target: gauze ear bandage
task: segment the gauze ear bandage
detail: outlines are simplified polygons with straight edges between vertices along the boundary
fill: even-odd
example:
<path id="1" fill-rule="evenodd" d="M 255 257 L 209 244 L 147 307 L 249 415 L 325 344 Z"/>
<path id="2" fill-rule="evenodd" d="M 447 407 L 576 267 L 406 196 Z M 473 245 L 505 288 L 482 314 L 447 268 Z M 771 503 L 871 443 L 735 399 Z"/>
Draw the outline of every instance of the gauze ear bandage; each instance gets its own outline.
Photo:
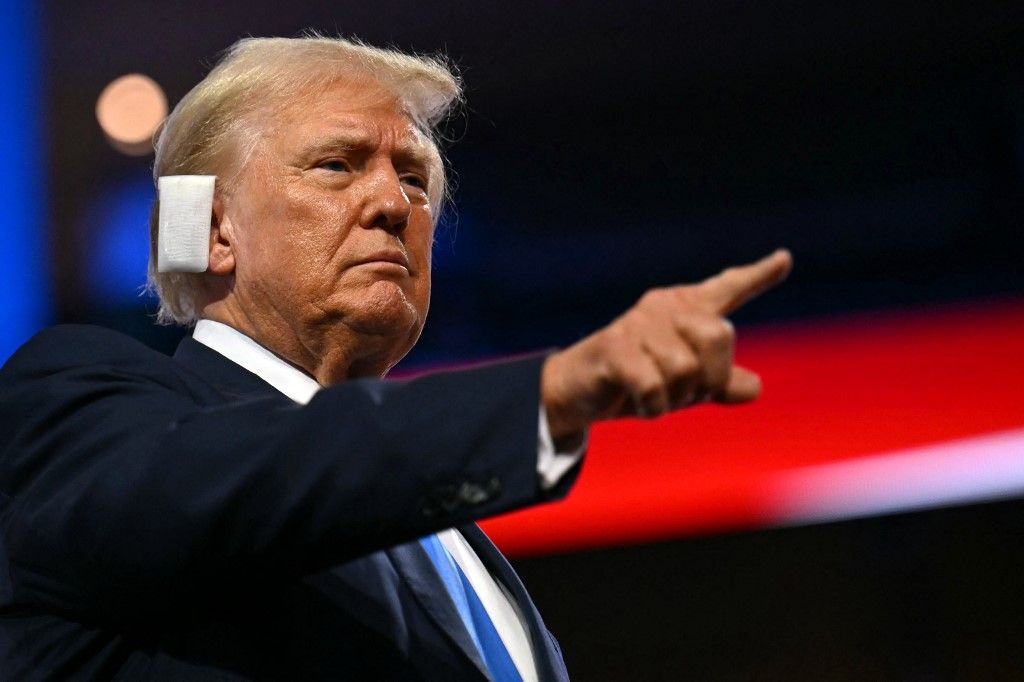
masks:
<path id="1" fill-rule="evenodd" d="M 182 175 L 159 177 L 158 182 L 159 205 L 158 228 L 158 272 L 184 272 L 195 273 L 204 272 L 208 268 L 209 244 L 215 182 L 216 175 Z"/>

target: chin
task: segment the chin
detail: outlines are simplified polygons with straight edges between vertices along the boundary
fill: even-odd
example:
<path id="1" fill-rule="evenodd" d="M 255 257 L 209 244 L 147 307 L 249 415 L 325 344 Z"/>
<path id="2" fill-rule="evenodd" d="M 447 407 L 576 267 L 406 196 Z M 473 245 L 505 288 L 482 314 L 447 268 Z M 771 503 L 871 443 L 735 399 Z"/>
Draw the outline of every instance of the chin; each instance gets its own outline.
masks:
<path id="1" fill-rule="evenodd" d="M 424 322 L 426 311 L 420 312 L 402 288 L 396 283 L 388 281 L 379 281 L 370 286 L 354 305 L 346 306 L 347 310 L 341 317 L 350 328 L 363 334 L 394 339 L 411 339 L 402 355 L 409 350 L 418 338 Z"/>

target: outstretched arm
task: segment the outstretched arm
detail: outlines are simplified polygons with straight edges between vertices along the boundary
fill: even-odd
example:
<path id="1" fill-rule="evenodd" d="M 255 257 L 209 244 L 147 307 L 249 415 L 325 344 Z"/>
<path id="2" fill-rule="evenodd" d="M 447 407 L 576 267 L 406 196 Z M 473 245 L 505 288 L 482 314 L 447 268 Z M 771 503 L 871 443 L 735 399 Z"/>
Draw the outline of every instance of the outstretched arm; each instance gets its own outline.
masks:
<path id="1" fill-rule="evenodd" d="M 204 406 L 170 361 L 103 330 L 56 329 L 43 333 L 16 355 L 0 375 L 0 539 L 12 566 L 13 599 L 87 617 L 126 618 L 187 608 L 287 575 L 301 575 L 444 528 L 564 494 L 569 482 L 551 491 L 541 491 L 536 471 L 537 405 L 541 357 L 399 382 L 355 381 L 322 391 L 304 408 L 276 396 L 223 405 Z"/>

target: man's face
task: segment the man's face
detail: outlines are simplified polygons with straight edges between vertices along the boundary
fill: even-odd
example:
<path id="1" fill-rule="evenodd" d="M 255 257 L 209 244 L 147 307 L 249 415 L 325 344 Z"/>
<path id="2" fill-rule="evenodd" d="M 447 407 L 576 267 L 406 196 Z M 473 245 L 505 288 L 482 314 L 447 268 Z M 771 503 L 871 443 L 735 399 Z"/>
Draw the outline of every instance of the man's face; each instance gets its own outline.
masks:
<path id="1" fill-rule="evenodd" d="M 235 190 L 224 198 L 224 213 L 233 233 L 235 262 L 233 293 L 261 336 L 283 334 L 284 339 L 257 339 L 309 370 L 310 361 L 347 363 L 346 376 L 382 374 L 415 344 L 425 321 L 429 303 L 433 216 L 428 194 L 429 183 L 441 181 L 431 175 L 437 153 L 395 102 L 374 83 L 341 82 L 301 99 L 262 120 L 263 140 L 245 167 Z"/>

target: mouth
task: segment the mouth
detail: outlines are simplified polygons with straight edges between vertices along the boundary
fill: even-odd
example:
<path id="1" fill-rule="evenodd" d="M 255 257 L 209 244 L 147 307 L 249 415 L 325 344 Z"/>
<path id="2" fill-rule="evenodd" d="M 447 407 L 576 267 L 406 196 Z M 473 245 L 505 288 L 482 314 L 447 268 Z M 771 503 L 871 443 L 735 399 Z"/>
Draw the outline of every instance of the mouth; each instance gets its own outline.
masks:
<path id="1" fill-rule="evenodd" d="M 374 252 L 353 262 L 353 266 L 362 265 L 382 265 L 387 266 L 391 265 L 398 266 L 404 269 L 408 272 L 410 270 L 408 258 L 401 250 L 389 249 Z"/>

